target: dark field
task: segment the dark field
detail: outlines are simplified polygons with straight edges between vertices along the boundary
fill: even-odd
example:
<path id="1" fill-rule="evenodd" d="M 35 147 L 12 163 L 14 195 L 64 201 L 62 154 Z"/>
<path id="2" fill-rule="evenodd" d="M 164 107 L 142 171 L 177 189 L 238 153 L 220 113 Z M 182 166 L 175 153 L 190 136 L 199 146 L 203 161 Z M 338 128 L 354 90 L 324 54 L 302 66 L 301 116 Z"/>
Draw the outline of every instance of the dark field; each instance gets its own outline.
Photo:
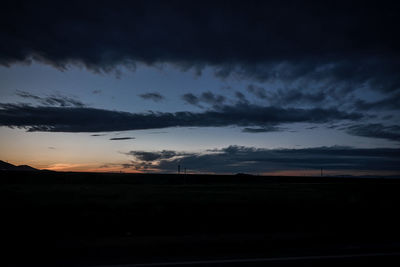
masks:
<path id="1" fill-rule="evenodd" d="M 31 265 L 87 265 L 117 263 L 129 263 L 205 259 L 213 259 L 356 253 L 398 252 L 400 247 L 400 235 L 398 214 L 400 205 L 400 180 L 385 179 L 287 177 L 173 175 L 142 175 L 38 172 L 2 172 L 0 182 L 1 233 L 3 246 L 7 247 L 4 254 L 6 261 L 12 264 Z"/>

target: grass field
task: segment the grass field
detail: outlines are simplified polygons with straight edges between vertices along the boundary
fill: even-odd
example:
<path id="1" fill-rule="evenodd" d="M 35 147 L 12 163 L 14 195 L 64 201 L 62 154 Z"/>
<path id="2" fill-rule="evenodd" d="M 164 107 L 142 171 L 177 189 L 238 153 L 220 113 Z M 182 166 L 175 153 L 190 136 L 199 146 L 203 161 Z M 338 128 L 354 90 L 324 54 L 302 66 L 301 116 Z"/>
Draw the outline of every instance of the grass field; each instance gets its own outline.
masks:
<path id="1" fill-rule="evenodd" d="M 282 250 L 305 248 L 319 249 L 323 247 L 342 246 L 358 244 L 392 243 L 400 241 L 398 210 L 400 202 L 400 181 L 392 179 L 323 178 L 307 177 L 210 176 L 101 174 L 35 172 L 4 172 L 0 182 L 0 207 L 3 226 L 1 230 L 2 239 L 9 247 L 20 251 L 53 250 L 53 255 L 59 249 L 67 249 L 88 255 L 104 250 L 118 255 L 129 250 L 131 257 L 170 257 L 174 255 L 213 255 L 261 253 L 278 253 Z"/>

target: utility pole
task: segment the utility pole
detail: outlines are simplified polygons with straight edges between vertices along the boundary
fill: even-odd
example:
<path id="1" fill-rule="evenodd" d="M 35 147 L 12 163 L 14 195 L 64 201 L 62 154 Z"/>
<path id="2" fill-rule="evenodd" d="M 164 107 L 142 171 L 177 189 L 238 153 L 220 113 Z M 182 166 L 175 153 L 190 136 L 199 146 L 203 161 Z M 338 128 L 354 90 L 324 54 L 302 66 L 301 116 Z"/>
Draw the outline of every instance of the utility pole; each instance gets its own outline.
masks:
<path id="1" fill-rule="evenodd" d="M 178 174 L 180 174 L 180 165 L 178 165 Z"/>
<path id="2" fill-rule="evenodd" d="M 323 177 L 323 168 L 321 168 L 321 177 Z"/>

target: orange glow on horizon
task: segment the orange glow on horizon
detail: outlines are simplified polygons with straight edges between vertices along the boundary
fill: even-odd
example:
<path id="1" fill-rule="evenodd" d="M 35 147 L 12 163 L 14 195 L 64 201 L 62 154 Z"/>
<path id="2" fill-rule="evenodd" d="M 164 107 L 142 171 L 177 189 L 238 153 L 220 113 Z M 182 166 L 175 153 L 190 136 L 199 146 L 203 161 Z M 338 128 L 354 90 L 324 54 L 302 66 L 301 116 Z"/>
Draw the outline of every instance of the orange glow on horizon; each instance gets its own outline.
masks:
<path id="1" fill-rule="evenodd" d="M 88 163 L 84 164 L 74 163 L 39 163 L 9 162 L 14 165 L 28 165 L 40 170 L 49 170 L 63 172 L 87 172 L 110 173 L 163 173 L 167 174 L 168 173 L 173 174 L 177 172 L 173 170 L 162 170 L 157 168 L 157 165 L 153 165 L 151 168 L 141 169 L 135 169 L 134 167 L 128 168 L 123 168 L 123 163 L 112 163 L 104 165 L 97 163 Z M 329 170 L 323 169 L 323 176 L 385 176 L 398 175 L 398 172 L 394 171 L 384 171 L 386 170 L 378 171 L 356 170 Z M 317 177 L 321 176 L 321 169 L 315 169 L 313 170 L 280 170 L 267 172 L 251 173 L 248 174 L 267 176 L 312 176 Z M 187 170 L 187 174 L 202 175 L 233 175 L 236 173 L 217 173 L 209 171 L 205 171 Z M 183 174 L 185 170 L 181 170 L 181 174 Z"/>
<path id="2" fill-rule="evenodd" d="M 58 163 L 56 164 L 52 164 L 48 166 L 43 168 L 44 169 L 56 171 L 67 172 L 111 172 L 138 173 L 142 173 L 142 171 L 141 170 L 137 170 L 126 168 L 125 169 L 120 166 L 116 165 L 106 166 L 104 167 L 93 164 L 76 164 L 62 163 Z"/>

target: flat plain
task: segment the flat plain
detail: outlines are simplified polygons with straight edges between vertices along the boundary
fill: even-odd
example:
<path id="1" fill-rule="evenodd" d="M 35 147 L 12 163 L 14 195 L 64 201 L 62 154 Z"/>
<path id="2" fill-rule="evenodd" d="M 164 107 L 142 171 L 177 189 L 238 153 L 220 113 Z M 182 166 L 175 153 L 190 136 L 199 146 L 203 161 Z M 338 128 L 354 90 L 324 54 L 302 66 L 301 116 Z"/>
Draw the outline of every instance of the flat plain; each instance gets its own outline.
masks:
<path id="1" fill-rule="evenodd" d="M 276 177 L 241 175 L 223 176 L 217 175 L 116 174 L 39 172 L 3 172 L 0 181 L 0 209 L 3 225 L 0 229 L 3 243 L 12 264 L 48 265 L 59 264 L 87 265 L 125 263 L 160 262 L 178 260 L 192 260 L 334 254 L 338 253 L 387 252 L 399 251 L 400 237 L 398 209 L 400 202 L 400 179 L 311 177 Z"/>

